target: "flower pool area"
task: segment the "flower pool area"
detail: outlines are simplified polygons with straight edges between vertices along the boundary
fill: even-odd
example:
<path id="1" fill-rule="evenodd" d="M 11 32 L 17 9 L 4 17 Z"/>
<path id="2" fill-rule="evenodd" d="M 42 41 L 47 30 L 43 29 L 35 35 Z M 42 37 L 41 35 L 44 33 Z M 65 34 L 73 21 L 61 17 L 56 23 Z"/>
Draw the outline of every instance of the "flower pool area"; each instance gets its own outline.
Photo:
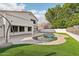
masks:
<path id="1" fill-rule="evenodd" d="M 66 42 L 63 35 L 59 35 L 51 33 L 43 33 L 42 35 L 38 35 L 33 37 L 33 40 L 35 40 L 39 42 L 35 44 L 46 45 L 54 45 L 61 44 Z"/>
<path id="2" fill-rule="evenodd" d="M 36 40 L 40 41 L 41 42 L 48 42 L 52 41 L 57 40 L 57 38 L 54 34 L 50 33 L 43 33 L 42 35 L 34 36 L 33 39 Z"/>

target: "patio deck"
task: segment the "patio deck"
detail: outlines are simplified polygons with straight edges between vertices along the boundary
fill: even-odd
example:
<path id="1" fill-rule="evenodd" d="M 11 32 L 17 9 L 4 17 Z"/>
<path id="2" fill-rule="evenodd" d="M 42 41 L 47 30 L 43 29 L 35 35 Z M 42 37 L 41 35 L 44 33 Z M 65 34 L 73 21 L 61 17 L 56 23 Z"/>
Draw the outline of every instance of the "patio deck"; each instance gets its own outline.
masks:
<path id="1" fill-rule="evenodd" d="M 12 42 L 13 44 L 17 44 L 23 42 L 24 44 L 24 40 L 27 40 L 26 44 L 27 43 L 34 42 L 34 39 L 33 41 L 32 37 L 42 35 L 44 33 L 34 33 L 36 34 L 31 35 L 33 34 L 26 34 L 22 35 L 24 34 L 20 35 L 16 35 L 12 36 L 8 39 L 8 42 Z M 0 37 L 0 44 L 1 44 L 5 43 L 5 39 L 2 37 Z"/>
<path id="2" fill-rule="evenodd" d="M 42 34 L 44 33 L 36 33 L 38 34 L 34 34 L 32 37 L 31 33 L 30 35 L 24 35 L 12 36 L 10 37 L 9 42 L 11 42 L 13 44 L 32 44 L 45 45 L 54 45 L 61 44 L 65 42 L 64 36 L 62 35 L 60 35 L 57 37 L 58 39 L 54 41 L 48 42 L 43 41 L 45 40 L 35 40 L 31 38 L 34 36 L 37 36 Z M 5 39 L 1 38 L 0 39 L 0 44 L 1 44 L 5 43 Z"/>

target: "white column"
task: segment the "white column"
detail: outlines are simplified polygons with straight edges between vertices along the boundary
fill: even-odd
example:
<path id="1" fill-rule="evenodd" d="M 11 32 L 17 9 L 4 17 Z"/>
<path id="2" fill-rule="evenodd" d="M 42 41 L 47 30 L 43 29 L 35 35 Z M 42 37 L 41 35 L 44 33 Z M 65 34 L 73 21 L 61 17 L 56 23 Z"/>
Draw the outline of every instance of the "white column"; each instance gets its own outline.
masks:
<path id="1" fill-rule="evenodd" d="M 34 26 L 32 26 L 32 37 L 34 34 Z"/>
<path id="2" fill-rule="evenodd" d="M 8 33 L 9 34 L 6 34 L 7 30 L 7 29 L 9 25 L 4 17 L 2 17 L 3 19 L 5 29 L 4 27 L 5 32 L 4 30 L 5 40 L 7 40 L 8 42 L 9 36 L 10 29 Z M 6 37 L 7 36 L 7 39 Z"/>
<path id="3" fill-rule="evenodd" d="M 10 28 L 8 31 L 8 42 L 10 38 Z M 9 25 L 9 24 L 8 23 L 8 25 Z"/>
<path id="4" fill-rule="evenodd" d="M 4 30 L 4 34 L 6 40 L 6 28 L 7 30 L 6 26 L 6 22 L 5 18 L 1 17 L 3 18 Z"/>

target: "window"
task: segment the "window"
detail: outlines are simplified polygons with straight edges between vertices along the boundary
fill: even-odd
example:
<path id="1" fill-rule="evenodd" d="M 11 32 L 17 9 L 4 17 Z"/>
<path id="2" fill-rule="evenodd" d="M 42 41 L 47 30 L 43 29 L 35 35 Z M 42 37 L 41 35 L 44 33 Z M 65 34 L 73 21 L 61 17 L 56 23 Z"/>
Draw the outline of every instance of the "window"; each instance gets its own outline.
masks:
<path id="1" fill-rule="evenodd" d="M 1 26 L 0 26 L 1 29 L 3 27 Z"/>
<path id="2" fill-rule="evenodd" d="M 18 26 L 12 26 L 11 28 L 11 32 L 18 32 Z"/>
<path id="3" fill-rule="evenodd" d="M 19 30 L 20 32 L 24 32 L 25 30 L 24 31 L 24 26 L 19 26 Z"/>
<path id="4" fill-rule="evenodd" d="M 30 20 L 33 21 L 33 24 L 36 24 L 36 21 L 32 19 Z"/>
<path id="5" fill-rule="evenodd" d="M 28 27 L 28 31 L 32 31 L 32 27 Z"/>
<path id="6" fill-rule="evenodd" d="M 11 32 L 24 32 L 25 30 L 24 26 L 12 26 L 11 28 Z"/>

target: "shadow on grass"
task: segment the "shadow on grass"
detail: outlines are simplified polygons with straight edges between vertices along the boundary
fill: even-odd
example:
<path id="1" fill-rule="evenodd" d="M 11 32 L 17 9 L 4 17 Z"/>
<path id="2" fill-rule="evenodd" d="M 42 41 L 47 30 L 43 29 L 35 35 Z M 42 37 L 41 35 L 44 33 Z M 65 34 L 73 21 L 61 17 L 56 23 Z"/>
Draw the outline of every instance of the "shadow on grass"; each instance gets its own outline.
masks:
<path id="1" fill-rule="evenodd" d="M 54 52 L 50 53 L 44 56 L 49 56 L 57 54 L 55 53 L 57 52 Z"/>
<path id="2" fill-rule="evenodd" d="M 9 49 L 17 47 L 26 46 L 33 45 L 31 44 L 15 44 L 17 45 L 13 45 L 9 47 L 4 48 L 0 48 L 0 53 L 2 53 Z"/>

